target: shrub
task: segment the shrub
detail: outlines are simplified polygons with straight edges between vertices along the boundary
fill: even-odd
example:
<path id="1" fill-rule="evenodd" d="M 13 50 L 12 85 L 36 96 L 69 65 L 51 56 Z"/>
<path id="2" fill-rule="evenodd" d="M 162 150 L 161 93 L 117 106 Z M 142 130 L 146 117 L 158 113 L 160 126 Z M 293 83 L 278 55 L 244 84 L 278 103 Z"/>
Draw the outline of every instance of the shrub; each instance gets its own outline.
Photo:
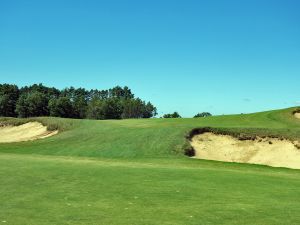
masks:
<path id="1" fill-rule="evenodd" d="M 175 112 L 171 114 L 165 114 L 164 113 L 163 118 L 181 118 L 181 117 L 178 112 Z"/>
<path id="2" fill-rule="evenodd" d="M 212 115 L 212 114 L 208 112 L 201 112 L 203 113 L 199 113 L 194 116 L 194 118 L 205 117 L 213 116 Z"/>

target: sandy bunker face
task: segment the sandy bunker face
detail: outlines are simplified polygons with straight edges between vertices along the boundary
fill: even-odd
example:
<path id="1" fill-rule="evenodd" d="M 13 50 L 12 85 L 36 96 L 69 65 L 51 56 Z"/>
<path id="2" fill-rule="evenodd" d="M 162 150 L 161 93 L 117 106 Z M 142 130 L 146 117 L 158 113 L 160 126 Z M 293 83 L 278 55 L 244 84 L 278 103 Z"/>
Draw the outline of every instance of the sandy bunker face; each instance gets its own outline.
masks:
<path id="1" fill-rule="evenodd" d="M 18 126 L 10 126 L 0 127 L 0 143 L 9 143 L 14 142 L 29 141 L 48 137 L 54 135 L 58 133 L 58 131 L 47 131 L 47 127 L 38 122 L 31 122 Z"/>
<path id="2" fill-rule="evenodd" d="M 295 146 L 300 143 L 294 143 L 288 140 L 280 140 L 276 138 L 258 138 L 255 140 L 238 140 L 238 139 L 228 135 L 219 135 L 208 132 L 194 136 L 191 141 L 191 145 L 195 150 L 195 158 L 229 162 L 235 162 L 267 165 L 275 167 L 282 167 L 300 169 L 300 150 Z"/>
<path id="3" fill-rule="evenodd" d="M 300 112 L 296 112 L 295 114 L 294 112 L 294 116 L 299 119 L 300 119 Z"/>

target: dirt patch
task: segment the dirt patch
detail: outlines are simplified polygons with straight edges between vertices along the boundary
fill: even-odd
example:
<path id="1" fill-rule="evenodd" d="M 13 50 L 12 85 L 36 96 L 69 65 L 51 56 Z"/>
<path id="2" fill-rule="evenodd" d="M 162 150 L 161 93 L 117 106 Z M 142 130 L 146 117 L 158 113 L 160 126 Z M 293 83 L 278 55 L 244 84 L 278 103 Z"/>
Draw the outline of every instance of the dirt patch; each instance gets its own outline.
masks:
<path id="1" fill-rule="evenodd" d="M 58 133 L 58 131 L 48 131 L 46 126 L 43 126 L 41 123 L 37 122 L 31 122 L 18 126 L 8 126 L 0 127 L 0 143 L 9 143 L 14 142 L 29 141 L 48 137 L 52 136 Z"/>
<path id="2" fill-rule="evenodd" d="M 300 112 L 296 112 L 295 114 L 294 112 L 294 116 L 299 119 L 300 119 Z"/>
<path id="3" fill-rule="evenodd" d="M 221 135 L 210 132 L 206 132 L 204 133 L 193 136 L 190 141 L 195 153 L 195 158 L 229 162 L 233 162 L 268 165 L 275 167 L 282 167 L 300 169 L 300 154 L 299 143 L 287 140 L 283 140 L 276 138 L 263 138 L 257 137 L 253 140 L 243 140 L 227 135 Z"/>

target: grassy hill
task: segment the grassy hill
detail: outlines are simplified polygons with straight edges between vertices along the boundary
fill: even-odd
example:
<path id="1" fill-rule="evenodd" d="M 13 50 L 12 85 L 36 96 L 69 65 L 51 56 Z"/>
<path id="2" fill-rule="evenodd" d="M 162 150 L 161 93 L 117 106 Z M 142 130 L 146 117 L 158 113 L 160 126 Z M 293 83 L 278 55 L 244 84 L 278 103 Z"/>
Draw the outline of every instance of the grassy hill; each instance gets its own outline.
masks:
<path id="1" fill-rule="evenodd" d="M 194 119 L 169 119 L 111 120 L 103 121 L 62 119 L 56 118 L 37 118 L 29 119 L 40 121 L 51 129 L 60 128 L 60 134 L 46 139 L 29 142 L 6 144 L 0 144 L 0 223 L 13 224 L 38 224 L 153 224 L 300 224 L 300 218 L 300 172 L 296 170 L 244 164 L 218 162 L 190 159 L 182 154 L 187 145 L 185 136 L 191 129 L 208 126 L 228 132 L 280 136 L 292 139 L 300 139 L 300 120 L 292 116 L 294 108 L 287 109 L 243 115 L 220 116 Z M 28 121 L 20 119 L 0 118 L 1 123 L 18 124 Z"/>

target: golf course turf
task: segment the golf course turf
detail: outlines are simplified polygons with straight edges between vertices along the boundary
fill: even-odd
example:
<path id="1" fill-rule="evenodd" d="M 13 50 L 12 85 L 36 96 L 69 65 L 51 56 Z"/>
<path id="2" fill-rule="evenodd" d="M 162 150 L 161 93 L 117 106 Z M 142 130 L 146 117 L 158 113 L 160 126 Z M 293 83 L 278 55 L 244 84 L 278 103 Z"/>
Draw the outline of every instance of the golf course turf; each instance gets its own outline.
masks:
<path id="1" fill-rule="evenodd" d="M 17 125 L 32 121 L 36 121 L 48 126 L 49 130 L 59 130 L 58 134 L 48 138 L 32 141 L 0 144 L 0 223 L 17 225 L 26 224 L 34 225 L 47 224 L 70 224 L 93 225 L 99 224 L 120 225 L 160 225 L 237 224 L 300 224 L 300 170 L 245 164 L 210 161 L 189 158 L 183 154 L 190 145 L 186 137 L 193 128 L 209 127 L 215 130 L 235 134 L 273 136 L 293 140 L 300 140 L 300 120 L 293 115 L 295 108 L 249 114 L 245 114 L 189 119 L 141 119 L 119 120 L 84 120 L 53 118 L 36 118 L 26 119 L 0 118 L 0 124 L 5 125 L 10 124 Z"/>

